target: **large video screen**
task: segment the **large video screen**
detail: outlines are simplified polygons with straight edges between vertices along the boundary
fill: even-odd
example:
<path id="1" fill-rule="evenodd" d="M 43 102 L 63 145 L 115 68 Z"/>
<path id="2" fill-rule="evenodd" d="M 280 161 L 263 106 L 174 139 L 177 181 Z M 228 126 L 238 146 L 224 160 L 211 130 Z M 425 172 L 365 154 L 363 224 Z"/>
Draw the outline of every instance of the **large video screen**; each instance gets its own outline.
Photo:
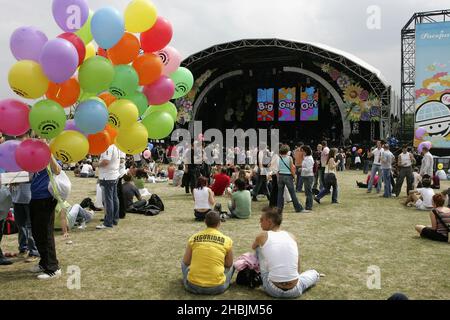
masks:
<path id="1" fill-rule="evenodd" d="M 273 87 L 268 89 L 258 89 L 257 94 L 257 120 L 262 122 L 269 121 L 274 121 L 275 117 L 274 102 L 275 104 L 274 97 L 274 91 Z"/>
<path id="2" fill-rule="evenodd" d="M 279 88 L 278 103 L 279 108 L 278 115 L 278 120 L 283 122 L 284 121 L 296 121 L 296 88 L 295 87 L 291 88 Z"/>
<path id="3" fill-rule="evenodd" d="M 313 86 L 309 86 L 311 87 L 306 87 L 302 88 L 301 94 L 300 121 L 319 121 L 319 89 Z"/>

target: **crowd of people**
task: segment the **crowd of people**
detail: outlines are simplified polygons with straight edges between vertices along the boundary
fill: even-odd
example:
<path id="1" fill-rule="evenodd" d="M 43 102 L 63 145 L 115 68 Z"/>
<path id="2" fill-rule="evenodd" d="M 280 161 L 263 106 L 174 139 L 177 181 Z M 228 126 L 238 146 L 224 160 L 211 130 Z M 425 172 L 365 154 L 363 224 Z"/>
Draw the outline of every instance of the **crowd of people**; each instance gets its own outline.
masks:
<path id="1" fill-rule="evenodd" d="M 384 184 L 382 198 L 400 197 L 406 178 L 406 206 L 430 212 L 431 227 L 420 225 L 415 227 L 421 237 L 437 241 L 448 241 L 450 209 L 445 206 L 450 191 L 435 194 L 435 190 L 440 188 L 440 176 L 430 152 L 425 146 L 420 156 L 405 144 L 401 150 L 391 150 L 391 146 L 379 140 L 373 148 L 356 147 L 332 148 L 324 141 L 313 147 L 299 142 L 292 148 L 287 144 L 279 144 L 277 154 L 263 143 L 257 150 L 221 149 L 214 144 L 212 155 L 215 160 L 226 159 L 223 164 L 208 164 L 204 154 L 194 154 L 189 147 L 181 150 L 173 145 L 165 149 L 158 145 L 152 149 L 152 157 L 146 159 L 143 154 L 127 156 L 112 144 L 99 158 L 88 158 L 81 163 L 71 166 L 78 178 L 97 178 L 97 195 L 95 204 L 90 202 L 72 205 L 55 197 L 48 188 L 51 177 L 60 173 L 63 165 L 52 158 L 49 168 L 30 176 L 30 182 L 10 185 L 9 192 L 19 232 L 19 254 L 25 256 L 28 262 L 40 262 L 29 271 L 39 273 L 38 278 L 45 280 L 59 277 L 61 272 L 57 258 L 53 233 L 55 228 L 62 229 L 64 237 L 68 238 L 70 229 L 77 227 L 82 228 L 93 219 L 95 212 L 104 209 L 104 217 L 96 229 L 103 230 L 115 228 L 131 208 L 146 202 L 146 198 L 152 195 L 145 184 L 170 181 L 174 188 L 183 188 L 185 193 L 192 195 L 194 219 L 205 223 L 208 228 L 190 237 L 182 262 L 183 284 L 188 291 L 199 294 L 219 294 L 228 289 L 235 271 L 242 271 L 242 265 L 258 272 L 263 289 L 272 297 L 283 298 L 297 297 L 318 282 L 321 275 L 315 270 L 300 272 L 299 253 L 296 237 L 280 228 L 286 203 L 291 203 L 296 213 L 310 213 L 314 210 L 314 202 L 320 205 L 325 197 L 331 195 L 331 205 L 339 205 L 339 172 L 351 169 L 361 170 L 368 175 L 365 183 L 356 181 L 359 188 L 380 193 Z M 262 232 L 256 236 L 251 252 L 234 259 L 232 239 L 219 231 L 221 224 L 229 219 L 248 219 L 252 214 L 252 202 L 262 201 L 265 197 L 268 205 L 261 212 L 260 223 Z M 228 206 L 224 211 L 216 197 L 228 197 Z M 12 263 L 0 252 L 0 266 Z M 203 160 L 186 162 L 186 156 Z"/>

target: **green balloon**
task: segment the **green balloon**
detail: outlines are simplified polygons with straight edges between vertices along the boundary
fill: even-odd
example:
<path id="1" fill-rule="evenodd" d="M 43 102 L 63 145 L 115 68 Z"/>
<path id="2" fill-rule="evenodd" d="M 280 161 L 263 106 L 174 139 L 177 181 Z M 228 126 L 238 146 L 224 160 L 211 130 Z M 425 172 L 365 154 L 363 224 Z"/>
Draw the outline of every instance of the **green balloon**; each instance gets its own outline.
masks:
<path id="1" fill-rule="evenodd" d="M 149 139 L 164 139 L 170 135 L 174 128 L 174 122 L 172 117 L 169 113 L 165 112 L 154 112 L 147 116 L 142 120 L 142 124 L 146 127 L 149 135 Z"/>
<path id="2" fill-rule="evenodd" d="M 146 96 L 141 92 L 135 92 L 135 93 L 131 95 L 124 98 L 124 99 L 132 101 L 137 107 L 139 111 L 139 115 L 140 117 L 144 115 L 146 115 L 146 113 L 149 108 L 148 104 L 148 100 Z"/>
<path id="3" fill-rule="evenodd" d="M 109 92 L 118 98 L 122 98 L 126 96 L 132 95 L 137 89 L 139 85 L 139 77 L 137 73 L 133 67 L 128 65 L 119 65 L 114 67 L 115 74 L 112 82 L 109 88 Z"/>
<path id="4" fill-rule="evenodd" d="M 43 100 L 36 103 L 32 108 L 29 115 L 29 119 L 32 130 L 41 137 L 47 139 L 51 139 L 56 137 L 64 130 L 66 122 L 66 115 L 63 107 L 58 103 L 52 100 Z"/>
<path id="5" fill-rule="evenodd" d="M 79 102 L 83 102 L 96 96 L 96 94 L 95 93 L 85 92 L 81 89 L 80 91 L 80 95 L 78 100 Z"/>
<path id="6" fill-rule="evenodd" d="M 94 13 L 90 9 L 88 18 L 86 22 L 82 27 L 82 28 L 75 32 L 76 35 L 80 38 L 81 38 L 85 45 L 89 44 L 93 39 L 93 36 L 91 32 L 91 21 Z"/>
<path id="7" fill-rule="evenodd" d="M 111 62 L 107 59 L 103 57 L 99 56 L 95 56 L 90 58 L 83 63 L 80 67 L 78 77 L 81 88 L 86 92 L 90 92 L 96 94 L 108 90 L 114 78 L 115 70 L 114 72 L 114 67 Z"/>
<path id="8" fill-rule="evenodd" d="M 191 72 L 191 71 L 186 68 L 182 67 L 181 66 L 178 70 L 171 74 L 170 77 L 173 81 L 175 85 L 175 93 L 172 99 L 177 99 L 182 97 L 188 94 L 191 90 L 194 84 L 194 78 Z"/>
<path id="9" fill-rule="evenodd" d="M 169 102 L 166 103 L 161 105 L 150 106 L 144 115 L 144 117 L 151 114 L 155 112 L 166 112 L 170 114 L 173 119 L 174 123 L 177 119 L 178 113 L 176 106 L 173 103 Z"/>

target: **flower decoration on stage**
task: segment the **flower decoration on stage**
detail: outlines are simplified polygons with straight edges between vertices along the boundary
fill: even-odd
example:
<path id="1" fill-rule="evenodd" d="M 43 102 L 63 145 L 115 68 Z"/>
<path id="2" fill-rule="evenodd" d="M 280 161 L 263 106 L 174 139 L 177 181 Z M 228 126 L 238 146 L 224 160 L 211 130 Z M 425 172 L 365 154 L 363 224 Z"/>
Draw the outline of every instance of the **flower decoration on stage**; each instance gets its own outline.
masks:
<path id="1" fill-rule="evenodd" d="M 337 80 L 337 83 L 341 90 L 345 90 L 347 87 L 351 85 L 351 81 L 349 77 L 345 75 L 341 75 Z"/>
<path id="2" fill-rule="evenodd" d="M 399 147 L 399 141 L 396 137 L 392 136 L 387 139 L 387 142 L 391 148 L 395 148 Z"/>
<path id="3" fill-rule="evenodd" d="M 328 64 L 323 64 L 321 67 L 321 71 L 325 73 L 329 73 L 331 69 L 330 65 L 327 63 Z"/>
<path id="4" fill-rule="evenodd" d="M 360 120 L 363 121 L 370 121 L 370 113 L 366 111 L 365 111 L 361 113 Z"/>
<path id="5" fill-rule="evenodd" d="M 360 86 L 356 85 L 350 85 L 346 87 L 344 91 L 344 101 L 348 103 L 352 103 L 360 105 L 362 104 L 362 100 L 360 99 L 360 95 L 363 90 Z"/>
<path id="6" fill-rule="evenodd" d="M 50 39 L 41 31 L 34 27 L 22 27 L 15 30 L 10 39 L 11 54 L 18 60 L 9 71 L 8 80 L 11 90 L 23 99 L 37 100 L 31 108 L 19 100 L 13 99 L 0 100 L 0 132 L 13 136 L 21 135 L 32 128 L 40 138 L 51 140 L 49 146 L 36 140 L 27 140 L 17 148 L 21 159 L 34 159 L 34 154 L 41 154 L 46 163 L 37 161 L 38 165 L 19 167 L 26 171 L 40 171 L 48 164 L 50 151 L 61 162 L 78 162 L 89 154 L 100 155 L 113 143 L 125 153 L 136 154 L 145 150 L 149 139 L 164 139 L 173 131 L 178 110 L 168 101 L 187 96 L 194 85 L 193 75 L 188 69 L 180 67 L 182 58 L 178 51 L 169 45 L 173 35 L 172 23 L 160 16 L 151 0 L 131 0 L 123 13 L 108 5 L 94 12 L 88 9 L 88 0 L 53 0 L 52 11 L 56 24 L 62 29 L 62 33 L 54 39 Z M 67 113 L 71 114 L 74 109 L 74 119 L 67 121 Z M 192 103 L 184 105 L 186 111 L 192 110 Z M 11 159 L 16 155 L 8 154 Z"/>

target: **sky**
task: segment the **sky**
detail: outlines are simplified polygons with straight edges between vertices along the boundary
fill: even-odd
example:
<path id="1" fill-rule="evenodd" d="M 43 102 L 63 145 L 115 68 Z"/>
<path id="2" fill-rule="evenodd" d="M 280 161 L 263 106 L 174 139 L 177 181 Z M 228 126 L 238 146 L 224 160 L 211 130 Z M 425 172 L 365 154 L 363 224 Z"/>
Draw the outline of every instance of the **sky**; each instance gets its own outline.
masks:
<path id="1" fill-rule="evenodd" d="M 177 48 L 185 57 L 214 45 L 241 39 L 272 38 L 321 43 L 349 52 L 380 70 L 389 83 L 399 94 L 401 59 L 401 29 L 415 12 L 445 9 L 449 1 L 438 0 L 300 0 L 153 0 L 159 14 L 173 22 L 174 34 L 171 45 Z M 14 98 L 15 94 L 10 90 L 7 80 L 9 68 L 16 62 L 9 49 L 9 38 L 16 28 L 23 26 L 34 26 L 40 29 L 51 39 L 62 32 L 54 21 L 51 9 L 52 0 L 1 0 L 2 4 L 0 14 L 0 99 Z M 129 0 L 88 0 L 90 8 L 95 11 L 105 6 L 112 6 L 123 12 Z M 366 25 L 368 20 L 379 24 L 379 28 L 370 28 Z M 376 11 L 368 10 L 371 6 L 376 6 Z"/>

